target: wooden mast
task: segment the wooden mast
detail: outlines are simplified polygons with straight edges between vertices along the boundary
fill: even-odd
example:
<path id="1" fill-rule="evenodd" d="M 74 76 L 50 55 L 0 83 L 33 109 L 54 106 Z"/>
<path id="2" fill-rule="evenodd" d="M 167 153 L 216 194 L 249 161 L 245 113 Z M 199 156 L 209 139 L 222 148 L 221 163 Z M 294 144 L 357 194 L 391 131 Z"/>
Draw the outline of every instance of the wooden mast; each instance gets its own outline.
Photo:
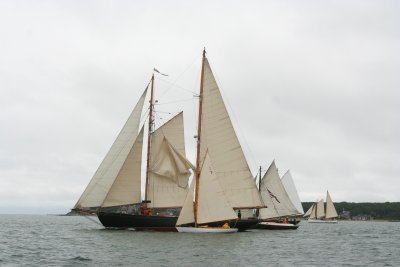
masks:
<path id="1" fill-rule="evenodd" d="M 202 111 L 203 96 L 204 76 L 204 72 L 205 56 L 206 52 L 204 47 L 202 61 L 201 80 L 200 85 L 199 104 L 198 125 L 197 141 L 197 145 L 196 166 L 196 171 L 195 169 L 196 176 L 195 197 L 194 208 L 194 212 L 195 226 L 197 227 L 198 202 L 199 182 L 201 169 L 200 168 L 200 153 L 201 133 Z"/>
<path id="2" fill-rule="evenodd" d="M 153 100 L 154 80 L 154 72 L 151 79 L 151 83 L 150 104 L 149 116 L 148 135 L 147 154 L 146 174 L 145 191 L 144 207 L 147 208 L 148 198 L 147 194 L 148 194 L 149 171 L 150 157 L 151 141 L 151 137 L 153 121 Z"/>

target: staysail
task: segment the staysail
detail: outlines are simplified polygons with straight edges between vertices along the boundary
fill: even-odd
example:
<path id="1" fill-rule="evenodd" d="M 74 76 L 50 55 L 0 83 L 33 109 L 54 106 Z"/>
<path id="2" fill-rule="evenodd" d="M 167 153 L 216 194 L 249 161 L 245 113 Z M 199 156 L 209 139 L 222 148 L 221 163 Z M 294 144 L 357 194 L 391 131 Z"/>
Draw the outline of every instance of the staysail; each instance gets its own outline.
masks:
<path id="1" fill-rule="evenodd" d="M 183 113 L 181 112 L 152 133 L 151 138 L 151 152 L 149 174 L 148 198 L 151 202 L 147 206 L 151 208 L 181 207 L 182 206 L 188 191 L 188 181 L 191 174 L 190 169 L 194 168 L 192 164 L 185 157 L 184 131 L 183 122 Z"/>
<path id="2" fill-rule="evenodd" d="M 234 129 L 217 84 L 207 59 L 208 58 L 204 58 L 204 74 L 202 104 L 202 129 L 200 141 L 200 159 L 204 159 L 207 150 L 212 160 L 212 164 L 214 169 L 231 207 L 236 208 L 248 208 L 264 206 L 258 192 L 240 144 Z"/>
<path id="3" fill-rule="evenodd" d="M 227 198 L 213 167 L 208 153 L 207 152 L 201 170 L 199 181 L 197 220 L 197 224 L 206 224 L 211 222 L 215 222 L 238 219 L 236 214 L 228 202 Z M 194 223 L 193 194 L 195 181 L 192 181 L 191 188 L 187 195 L 179 217 L 176 225 Z"/>
<path id="4" fill-rule="evenodd" d="M 327 190 L 326 203 L 326 211 L 325 218 L 327 219 L 331 218 L 335 218 L 339 216 L 338 215 L 331 198 L 329 193 Z"/>
<path id="5" fill-rule="evenodd" d="M 290 199 L 294 206 L 297 210 L 299 215 L 303 215 L 304 213 L 304 211 L 295 185 L 293 179 L 289 170 L 283 175 L 283 176 L 281 180 L 284 187 Z"/>
<path id="6" fill-rule="evenodd" d="M 98 208 L 104 201 L 107 195 L 129 154 L 138 136 L 139 124 L 145 98 L 148 89 L 146 88 L 121 131 L 114 142 L 109 151 L 100 165 L 90 182 L 74 207 L 74 209 L 81 209 Z"/>
<path id="7" fill-rule="evenodd" d="M 193 200 L 194 202 L 194 197 L 195 179 L 192 179 L 192 181 L 188 191 L 183 205 L 179 216 L 176 225 L 178 226 L 186 224 L 190 224 L 195 222 L 194 215 L 194 205 Z"/>
<path id="8" fill-rule="evenodd" d="M 121 168 L 103 203 L 100 207 L 108 207 L 132 204 L 136 203 L 140 203 L 141 199 L 141 169 L 142 157 L 143 135 L 143 126 L 131 150 Z"/>
<path id="9" fill-rule="evenodd" d="M 289 197 L 284 187 L 280 178 L 274 161 L 273 161 L 264 176 L 261 181 L 261 195 L 264 201 L 269 203 L 269 198 L 272 202 L 272 205 L 270 207 L 266 202 L 268 208 L 260 210 L 261 218 L 262 219 L 272 218 L 270 217 L 264 217 L 269 213 L 273 214 L 274 212 L 267 210 L 270 209 L 274 208 L 278 216 L 273 216 L 276 217 L 289 216 L 298 214 L 298 210 L 294 206 Z"/>

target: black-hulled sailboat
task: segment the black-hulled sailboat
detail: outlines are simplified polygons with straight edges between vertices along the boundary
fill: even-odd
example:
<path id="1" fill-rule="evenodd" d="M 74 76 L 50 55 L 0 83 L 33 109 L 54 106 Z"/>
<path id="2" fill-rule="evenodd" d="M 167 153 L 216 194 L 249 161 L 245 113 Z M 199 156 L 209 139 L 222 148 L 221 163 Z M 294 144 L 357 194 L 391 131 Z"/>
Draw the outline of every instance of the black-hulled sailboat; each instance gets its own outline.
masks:
<path id="1" fill-rule="evenodd" d="M 144 124 L 139 132 L 140 120 L 148 88 L 146 88 L 117 138 L 82 195 L 75 206 L 73 210 L 80 212 L 95 211 L 100 221 L 105 227 L 128 228 L 134 228 L 140 230 L 174 231 L 177 218 L 188 190 L 188 183 L 192 164 L 186 159 L 185 154 L 183 116 L 182 112 L 177 115 L 154 131 L 154 116 L 153 112 L 154 104 L 154 73 L 151 80 L 148 124 L 145 190 L 145 197 L 141 202 L 141 181 L 142 153 L 144 134 Z"/>
<path id="2" fill-rule="evenodd" d="M 134 228 L 138 230 L 153 230 L 176 231 L 175 226 L 182 207 L 189 191 L 189 183 L 190 169 L 194 169 L 191 163 L 186 159 L 185 152 L 183 122 L 183 113 L 179 114 L 153 132 L 153 107 L 154 73 L 151 80 L 147 144 L 146 181 L 145 186 L 144 199 L 141 200 L 141 180 L 142 151 L 144 135 L 143 127 L 139 129 L 141 115 L 147 91 L 146 88 L 126 123 L 87 187 L 76 204 L 73 210 L 81 213 L 95 212 L 104 227 Z M 199 101 L 199 133 L 197 137 L 198 150 L 196 166 L 201 166 L 207 152 L 212 161 L 212 165 L 226 198 L 228 205 L 238 213 L 259 208 L 265 207 L 253 179 L 217 84 L 203 50 L 202 70 Z M 235 218 L 227 221 L 230 226 L 240 230 L 244 230 L 258 223 L 258 218 Z M 195 175 L 199 174 L 198 170 Z"/>

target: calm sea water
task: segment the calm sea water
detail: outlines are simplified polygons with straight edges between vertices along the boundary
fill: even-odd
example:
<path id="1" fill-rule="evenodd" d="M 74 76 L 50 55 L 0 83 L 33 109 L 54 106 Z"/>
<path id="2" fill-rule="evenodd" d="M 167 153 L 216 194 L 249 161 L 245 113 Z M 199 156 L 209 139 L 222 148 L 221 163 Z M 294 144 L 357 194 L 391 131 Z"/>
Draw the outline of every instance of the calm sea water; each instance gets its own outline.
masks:
<path id="1" fill-rule="evenodd" d="M 112 265 L 181 266 L 291 266 L 400 266 L 400 223 L 380 222 L 340 222 L 336 225 L 325 225 L 302 223 L 298 230 L 290 231 L 266 231 L 256 230 L 249 232 L 230 234 L 195 234 L 144 232 L 139 232 L 128 230 L 108 230 L 84 217 L 13 215 L 0 215 L 0 266 L 34 265 L 67 266 L 108 266 Z"/>

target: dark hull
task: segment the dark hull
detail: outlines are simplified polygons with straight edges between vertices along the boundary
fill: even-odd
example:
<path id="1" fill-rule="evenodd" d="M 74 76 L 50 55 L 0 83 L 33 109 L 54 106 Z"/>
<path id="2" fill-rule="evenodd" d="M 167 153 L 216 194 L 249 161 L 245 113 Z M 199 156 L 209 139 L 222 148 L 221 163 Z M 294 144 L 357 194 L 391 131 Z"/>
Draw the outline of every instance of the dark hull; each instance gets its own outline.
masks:
<path id="1" fill-rule="evenodd" d="M 166 231 L 176 231 L 175 224 L 176 226 L 177 217 L 173 216 L 157 216 L 141 215 L 137 215 L 114 213 L 109 213 L 99 212 L 98 217 L 100 221 L 105 227 L 110 228 L 133 228 L 137 230 L 143 230 Z"/>
<path id="2" fill-rule="evenodd" d="M 252 229 L 269 230 L 296 230 L 299 226 L 299 224 L 294 225 L 292 224 L 283 225 L 277 224 L 263 224 L 259 223 Z"/>
<path id="3" fill-rule="evenodd" d="M 107 228 L 133 228 L 137 230 L 169 231 L 177 232 L 175 227 L 178 217 L 172 216 L 158 216 L 140 215 L 136 215 L 116 213 L 111 213 L 99 212 L 97 215 L 101 223 Z M 229 221 L 230 227 L 239 229 L 239 231 L 244 231 L 252 227 L 256 226 L 259 221 L 256 219 L 246 219 L 244 220 L 235 220 Z M 215 224 L 215 226 L 219 225 L 221 223 Z M 211 222 L 210 226 L 214 226 Z"/>

